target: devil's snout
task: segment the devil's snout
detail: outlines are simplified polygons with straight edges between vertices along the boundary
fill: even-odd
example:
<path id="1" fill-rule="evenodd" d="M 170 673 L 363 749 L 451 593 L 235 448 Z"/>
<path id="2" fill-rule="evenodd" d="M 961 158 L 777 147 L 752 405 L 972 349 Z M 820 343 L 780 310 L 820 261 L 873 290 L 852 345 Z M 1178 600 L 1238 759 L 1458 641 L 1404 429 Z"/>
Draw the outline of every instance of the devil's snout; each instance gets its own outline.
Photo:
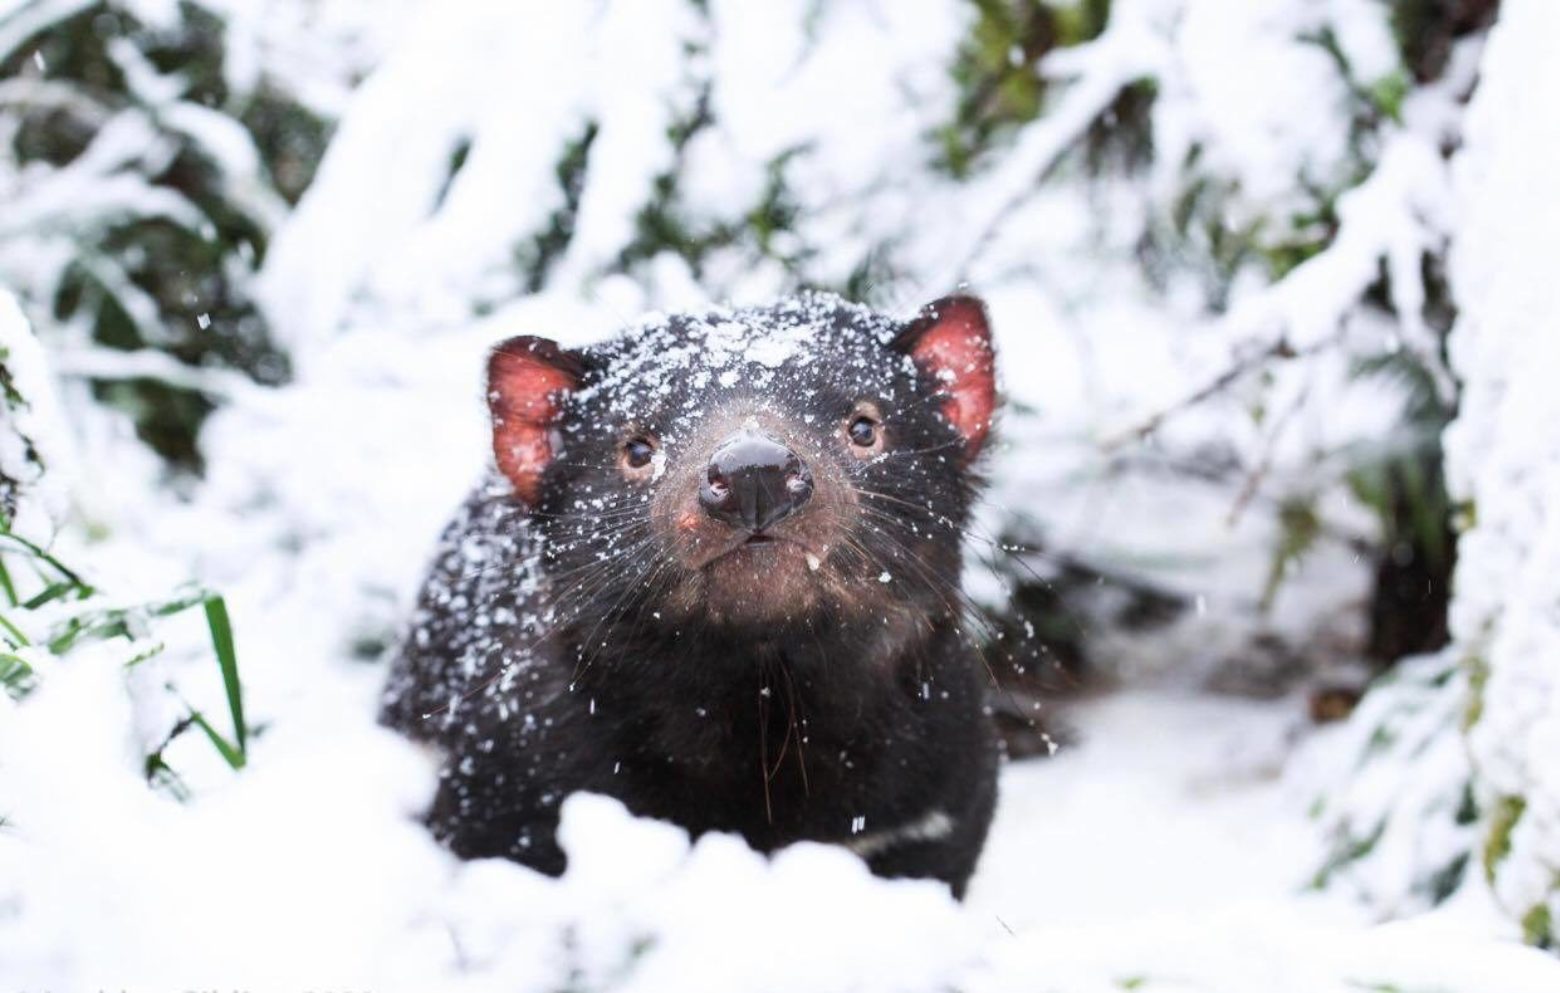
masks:
<path id="1" fill-rule="evenodd" d="M 763 434 L 746 430 L 727 439 L 717 447 L 711 458 L 699 496 L 700 503 L 709 516 L 730 526 L 759 534 L 801 508 L 811 496 L 814 488 L 810 471 L 803 460 L 786 446 Z"/>

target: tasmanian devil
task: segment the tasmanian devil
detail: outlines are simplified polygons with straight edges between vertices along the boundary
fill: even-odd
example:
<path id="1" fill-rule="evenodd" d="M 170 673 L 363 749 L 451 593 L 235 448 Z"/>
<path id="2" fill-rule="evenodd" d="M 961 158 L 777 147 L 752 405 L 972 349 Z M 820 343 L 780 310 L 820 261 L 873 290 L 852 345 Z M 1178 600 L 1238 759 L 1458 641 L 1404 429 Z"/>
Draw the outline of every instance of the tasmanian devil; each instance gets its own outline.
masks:
<path id="1" fill-rule="evenodd" d="M 486 377 L 497 471 L 472 494 L 448 528 L 387 687 L 382 720 L 412 737 L 440 745 L 446 757 L 428 823 L 461 857 L 506 856 L 553 874 L 565 868 L 554 834 L 561 800 L 576 789 L 613 795 L 635 812 L 702 831 L 734 831 L 763 852 L 803 839 L 843 844 L 883 875 L 941 878 L 961 895 L 984 842 L 994 804 L 997 746 L 982 700 L 984 670 L 960 623 L 961 537 L 976 486 L 972 463 L 986 439 L 996 404 L 993 355 L 984 305 L 967 295 L 938 300 L 904 323 L 828 295 L 810 294 L 769 306 L 657 318 L 601 345 L 571 351 L 540 337 L 514 337 L 491 352 Z"/>

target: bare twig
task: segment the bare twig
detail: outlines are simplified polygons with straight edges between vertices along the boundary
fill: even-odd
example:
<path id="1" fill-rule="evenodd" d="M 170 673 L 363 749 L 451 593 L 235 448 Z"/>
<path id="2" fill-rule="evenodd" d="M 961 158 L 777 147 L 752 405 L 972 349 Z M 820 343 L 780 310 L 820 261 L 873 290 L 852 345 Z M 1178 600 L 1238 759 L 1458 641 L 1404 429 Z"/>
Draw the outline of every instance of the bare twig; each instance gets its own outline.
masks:
<path id="1" fill-rule="evenodd" d="M 1273 360 L 1295 358 L 1317 351 L 1322 343 L 1317 343 L 1302 351 L 1291 346 L 1286 337 L 1281 336 L 1264 347 L 1242 358 L 1207 384 L 1181 400 L 1155 413 L 1137 426 L 1103 442 L 1101 446 L 1104 451 L 1109 452 L 1151 436 L 1170 418 L 1205 401 L 1227 389 L 1248 374 L 1265 366 Z M 1336 339 L 1328 339 L 1324 344 L 1330 344 Z"/>
<path id="2" fill-rule="evenodd" d="M 53 80 L 29 78 L 14 78 L 0 82 L 0 106 L 62 110 L 76 115 L 84 124 L 95 129 L 102 126 L 111 115 L 110 110 L 83 89 L 73 84 Z"/>
<path id="3" fill-rule="evenodd" d="M 1288 424 L 1296 413 L 1303 408 L 1310 392 L 1308 384 L 1273 422 L 1267 435 L 1257 465 L 1248 472 L 1227 516 L 1227 523 L 1232 527 L 1237 524 L 1271 470 L 1275 450 Z"/>
<path id="4" fill-rule="evenodd" d="M 125 351 L 102 348 L 80 348 L 57 351 L 52 358 L 59 375 L 102 380 L 153 380 L 175 388 L 203 393 L 217 399 L 230 400 L 262 393 L 266 390 L 242 374 L 222 369 L 193 367 L 180 362 L 166 353 L 148 349 Z"/>

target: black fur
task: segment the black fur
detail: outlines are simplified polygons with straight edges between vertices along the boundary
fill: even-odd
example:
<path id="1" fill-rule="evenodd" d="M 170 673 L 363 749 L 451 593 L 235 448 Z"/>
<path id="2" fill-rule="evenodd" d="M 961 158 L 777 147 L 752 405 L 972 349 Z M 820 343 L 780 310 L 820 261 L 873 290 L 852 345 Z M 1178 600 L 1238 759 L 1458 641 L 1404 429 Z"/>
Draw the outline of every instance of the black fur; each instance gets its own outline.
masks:
<path id="1" fill-rule="evenodd" d="M 980 853 L 994 804 L 997 751 L 982 699 L 983 668 L 961 629 L 960 538 L 975 487 L 958 435 L 938 410 L 938 384 L 905 354 L 904 325 L 831 297 L 809 296 L 767 308 L 668 318 L 569 357 L 581 377 L 557 424 L 562 446 L 544 474 L 537 507 L 525 508 L 498 474 L 478 488 L 448 529 L 386 691 L 383 720 L 412 737 L 440 744 L 448 755 L 428 822 L 463 857 L 506 856 L 555 874 L 565 867 L 554 833 L 559 802 L 573 790 L 590 790 L 620 798 L 633 812 L 675 822 L 695 833 L 730 830 L 765 852 L 800 839 L 857 844 L 878 874 L 939 878 L 961 894 Z M 829 535 L 827 562 L 809 571 L 794 557 L 751 583 L 733 564 L 720 573 L 691 565 L 686 536 L 676 528 L 687 487 L 709 458 L 711 425 L 749 417 L 784 433 L 820 477 L 819 494 L 797 517 L 797 535 Z M 873 461 L 853 456 L 839 426 L 863 400 L 881 414 L 887 449 Z M 618 459 L 626 435 L 657 437 L 666 461 L 645 483 L 626 480 Z M 861 841 L 920 824 L 888 845 Z M 792 606 L 744 603 L 774 595 Z M 741 595 L 713 586 L 731 576 Z"/>

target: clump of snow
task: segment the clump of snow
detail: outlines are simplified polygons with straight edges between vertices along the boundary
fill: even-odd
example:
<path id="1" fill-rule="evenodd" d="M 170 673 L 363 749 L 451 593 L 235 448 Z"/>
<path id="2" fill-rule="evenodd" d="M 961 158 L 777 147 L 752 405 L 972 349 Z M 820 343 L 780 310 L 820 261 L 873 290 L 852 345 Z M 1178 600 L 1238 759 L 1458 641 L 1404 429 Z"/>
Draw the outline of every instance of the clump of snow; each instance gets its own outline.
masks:
<path id="1" fill-rule="evenodd" d="M 1560 88 L 1560 70 L 1542 41 L 1560 31 L 1560 10 L 1541 0 L 1516 0 L 1503 6 L 1501 23 L 1493 30 L 1481 84 L 1468 115 L 1468 149 L 1459 157 L 1458 208 L 1462 224 L 1452 275 L 1462 311 L 1451 341 L 1452 364 L 1465 384 L 1459 418 L 1446 434 L 1451 484 L 1472 525 L 1461 538 L 1452 625 L 1457 645 L 1478 684 L 1469 739 L 1486 816 L 1485 858 L 1497 895 L 1512 914 L 1535 925 L 1547 919 L 1549 941 L 1560 918 L 1560 765 L 1560 620 L 1555 611 L 1560 585 L 1560 435 L 1549 428 L 1560 415 L 1560 394 L 1553 381 L 1560 366 L 1560 291 L 1551 266 L 1560 253 L 1560 207 L 1552 197 L 1536 196 L 1560 165 L 1560 132 L 1533 117 L 1532 99 Z"/>
<path id="2" fill-rule="evenodd" d="M 592 146 L 615 163 L 610 177 L 584 190 L 566 268 L 600 264 L 596 254 L 619 247 L 630 234 L 634 208 L 648 197 L 653 177 L 671 164 L 665 135 L 676 106 L 689 102 L 679 58 L 692 33 L 691 6 L 679 0 L 547 8 L 466 0 L 456 4 L 430 5 L 406 31 L 406 44 L 395 49 L 358 92 L 292 224 L 277 238 L 266 264 L 265 285 L 275 323 L 295 346 L 337 331 L 343 322 L 386 320 L 409 309 L 426 321 L 449 324 L 469 317 L 473 303 L 514 295 L 514 256 L 566 203 L 555 172 L 562 149 L 596 125 Z"/>
<path id="3" fill-rule="evenodd" d="M 341 115 L 356 84 L 384 57 L 411 20 L 421 0 L 332 0 L 323 3 L 306 0 L 203 0 L 202 6 L 221 16 L 228 41 L 224 49 L 223 72 L 228 85 L 238 92 L 254 92 L 263 82 L 283 88 L 324 119 L 333 120 Z M 170 3 L 165 6 L 170 15 L 178 9 Z"/>
<path id="4" fill-rule="evenodd" d="M 0 510 L 12 519 L 9 526 L 18 532 L 46 540 L 64 520 L 71 469 L 71 445 L 65 421 L 59 409 L 53 378 L 46 357 L 14 295 L 0 287 L 0 415 Z"/>
<path id="5" fill-rule="evenodd" d="M 1435 906 L 1469 882 L 1477 889 L 1475 806 L 1471 770 L 1461 728 L 1468 702 L 1469 684 L 1451 649 L 1437 655 L 1400 661 L 1390 676 L 1377 681 L 1326 750 L 1306 759 L 1320 776 L 1329 761 L 1351 771 L 1345 780 L 1319 787 L 1312 812 L 1327 841 L 1327 853 L 1319 860 L 1315 883 L 1355 895 L 1382 918 L 1403 918 Z"/>

